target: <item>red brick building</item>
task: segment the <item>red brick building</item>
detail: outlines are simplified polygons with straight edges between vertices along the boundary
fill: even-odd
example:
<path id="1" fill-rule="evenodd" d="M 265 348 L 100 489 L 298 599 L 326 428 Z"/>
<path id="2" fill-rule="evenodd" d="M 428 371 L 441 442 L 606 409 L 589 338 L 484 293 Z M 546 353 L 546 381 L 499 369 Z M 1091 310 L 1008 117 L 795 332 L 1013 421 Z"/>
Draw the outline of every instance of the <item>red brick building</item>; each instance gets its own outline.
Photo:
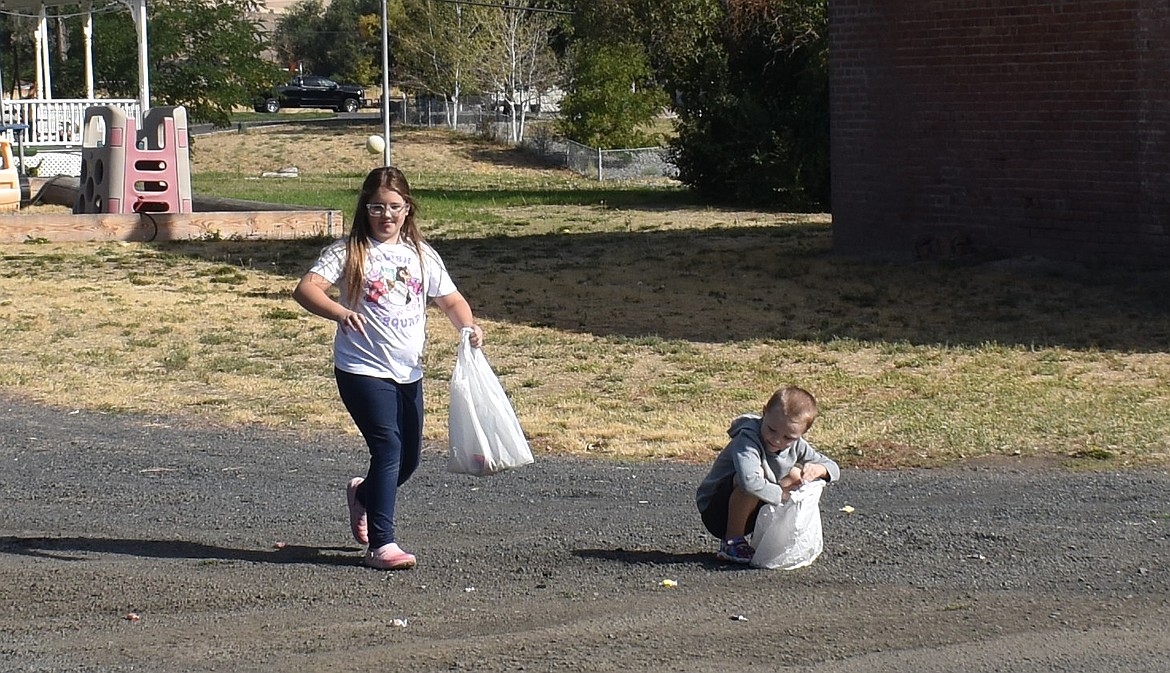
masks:
<path id="1" fill-rule="evenodd" d="M 903 259 L 960 255 L 1035 256 L 1097 264 L 1167 265 L 1170 261 L 1170 1 L 1153 0 L 830 0 L 832 165 L 832 203 L 835 249 L 846 254 L 876 254 Z"/>

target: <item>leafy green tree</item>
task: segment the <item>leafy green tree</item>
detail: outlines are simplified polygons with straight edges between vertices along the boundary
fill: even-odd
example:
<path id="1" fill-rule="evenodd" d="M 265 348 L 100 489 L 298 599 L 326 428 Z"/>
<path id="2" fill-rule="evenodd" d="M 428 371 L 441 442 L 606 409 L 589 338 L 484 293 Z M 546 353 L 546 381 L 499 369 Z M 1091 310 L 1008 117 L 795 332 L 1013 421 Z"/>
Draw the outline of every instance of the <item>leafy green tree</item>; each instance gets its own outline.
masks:
<path id="1" fill-rule="evenodd" d="M 827 0 L 575 0 L 574 41 L 588 40 L 610 44 L 632 41 L 643 45 L 656 83 L 669 93 L 678 116 L 671 152 L 683 182 L 710 198 L 762 205 L 822 206 L 828 203 L 829 167 L 827 40 Z"/>
<path id="2" fill-rule="evenodd" d="M 319 57 L 320 69 L 318 73 L 344 81 L 364 85 L 369 85 L 380 79 L 381 65 L 381 45 L 380 22 L 381 9 L 376 1 L 366 0 L 332 0 L 326 9 L 323 18 L 323 29 L 326 36 L 326 49 Z M 375 31 L 370 30 L 375 15 L 377 27 Z"/>
<path id="3" fill-rule="evenodd" d="M 568 93 L 561 105 L 561 130 L 566 136 L 583 144 L 604 149 L 640 147 L 658 144 L 660 139 L 639 129 L 653 120 L 670 101 L 665 93 L 653 83 L 652 75 L 643 46 L 632 43 L 592 45 L 587 42 L 574 45 L 570 68 L 572 72 Z"/>
<path id="4" fill-rule="evenodd" d="M 227 125 L 233 107 L 250 104 L 254 95 L 275 78 L 274 67 L 260 56 L 265 46 L 257 24 L 245 17 L 262 6 L 256 0 L 153 0 L 148 6 L 151 105 L 183 105 L 192 120 Z M 94 17 L 94 72 L 98 90 L 111 97 L 137 98 L 138 93 L 137 35 L 133 19 L 127 11 L 97 13 Z M 80 20 L 73 20 L 68 37 L 57 43 L 70 45 L 67 52 L 58 52 L 53 68 L 55 97 L 84 97 L 85 91 Z"/>
<path id="5" fill-rule="evenodd" d="M 764 205 L 796 207 L 823 207 L 829 201 L 829 156 L 827 0 L 728 0 L 724 3 L 710 0 L 710 7 L 680 31 L 662 67 L 676 95 L 677 135 L 672 144 L 673 158 L 683 182 L 712 199 Z M 681 17 L 675 17 L 672 26 L 681 27 Z"/>
<path id="6" fill-rule="evenodd" d="M 270 43 L 280 62 L 294 72 L 301 69 L 309 73 L 318 73 L 320 69 L 316 59 L 326 51 L 327 37 L 324 31 L 324 16 L 325 8 L 323 0 L 299 0 L 288 7 L 278 19 Z"/>
<path id="7" fill-rule="evenodd" d="M 477 93 L 482 88 L 477 78 L 475 65 L 484 59 L 487 45 L 485 34 L 489 8 L 439 0 L 405 0 L 402 5 L 403 12 L 395 18 L 392 30 L 394 38 L 393 45 L 399 83 L 406 88 L 438 96 L 443 99 L 449 125 L 456 124 L 462 96 L 466 93 Z"/>
<path id="8" fill-rule="evenodd" d="M 333 0 L 326 6 L 323 0 L 301 0 L 291 5 L 278 21 L 271 42 L 280 60 L 291 68 L 298 68 L 305 73 L 329 77 L 349 83 L 364 85 L 374 84 L 381 79 L 381 8 L 377 0 Z"/>
<path id="9" fill-rule="evenodd" d="M 677 34 L 675 17 L 687 17 L 678 24 L 685 27 L 696 13 L 692 8 L 695 0 L 674 0 L 670 4 L 648 0 L 574 0 L 572 30 L 568 40 L 570 47 L 568 95 L 562 105 L 562 133 L 583 143 L 609 148 L 657 144 L 658 140 L 639 130 L 671 102 L 664 85 L 667 81 L 670 50 L 680 39 L 687 43 L 687 36 Z"/>
<path id="10" fill-rule="evenodd" d="M 149 6 L 153 11 L 153 20 L 150 24 L 151 93 L 156 102 L 168 105 L 184 105 L 192 119 L 227 125 L 233 107 L 249 104 L 262 85 L 274 79 L 274 67 L 262 57 L 265 45 L 257 23 L 247 18 L 248 13 L 261 9 L 263 5 L 256 0 L 154 0 Z"/>

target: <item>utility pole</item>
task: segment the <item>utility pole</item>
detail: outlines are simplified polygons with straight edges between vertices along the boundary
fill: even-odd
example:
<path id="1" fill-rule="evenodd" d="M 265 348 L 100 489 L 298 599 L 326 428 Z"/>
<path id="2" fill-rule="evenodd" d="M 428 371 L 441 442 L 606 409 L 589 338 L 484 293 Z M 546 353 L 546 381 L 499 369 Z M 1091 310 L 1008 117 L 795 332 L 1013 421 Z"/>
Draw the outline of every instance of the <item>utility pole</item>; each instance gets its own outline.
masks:
<path id="1" fill-rule="evenodd" d="M 381 8 L 382 52 L 382 104 L 384 152 L 384 166 L 392 166 L 391 139 L 391 123 L 389 97 L 390 93 L 389 62 L 389 42 L 387 12 L 387 1 L 380 2 Z"/>

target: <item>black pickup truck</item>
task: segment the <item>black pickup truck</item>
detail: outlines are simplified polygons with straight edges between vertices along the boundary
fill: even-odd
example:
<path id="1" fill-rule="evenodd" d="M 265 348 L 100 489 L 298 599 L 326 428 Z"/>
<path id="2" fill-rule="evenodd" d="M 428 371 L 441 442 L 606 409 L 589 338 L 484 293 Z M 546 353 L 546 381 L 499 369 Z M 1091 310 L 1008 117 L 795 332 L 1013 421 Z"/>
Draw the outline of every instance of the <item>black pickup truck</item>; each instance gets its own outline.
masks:
<path id="1" fill-rule="evenodd" d="M 256 98 L 253 108 L 258 112 L 277 113 L 282 107 L 315 108 L 324 108 L 333 109 L 339 112 L 354 112 L 363 106 L 365 91 L 361 86 L 341 84 L 325 77 L 305 75 L 292 78 L 287 84 L 276 86 L 270 91 Z"/>

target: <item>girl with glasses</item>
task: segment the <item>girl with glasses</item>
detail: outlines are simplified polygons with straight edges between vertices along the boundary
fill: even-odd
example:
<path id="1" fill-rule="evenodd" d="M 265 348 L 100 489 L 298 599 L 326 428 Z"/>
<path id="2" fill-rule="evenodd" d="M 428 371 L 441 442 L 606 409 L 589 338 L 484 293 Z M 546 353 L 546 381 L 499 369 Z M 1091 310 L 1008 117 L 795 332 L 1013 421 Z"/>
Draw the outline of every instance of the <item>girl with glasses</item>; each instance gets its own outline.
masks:
<path id="1" fill-rule="evenodd" d="M 481 347 L 484 333 L 476 324 L 469 304 L 457 289 L 438 254 L 425 241 L 415 218 L 416 207 L 406 177 L 395 167 L 381 167 L 371 172 L 362 184 L 349 236 L 327 246 L 294 290 L 294 297 L 307 311 L 338 323 L 333 352 L 335 377 L 342 401 L 369 447 L 370 461 L 366 476 L 350 479 L 346 491 L 351 530 L 354 539 L 368 546 L 363 562 L 376 569 L 403 569 L 415 566 L 416 558 L 398 546 L 394 522 L 397 491 L 415 471 L 421 458 L 423 417 L 422 354 L 426 336 L 426 301 L 430 297 L 456 328 L 471 328 L 471 345 Z M 337 301 L 328 292 L 334 285 L 340 290 Z"/>

